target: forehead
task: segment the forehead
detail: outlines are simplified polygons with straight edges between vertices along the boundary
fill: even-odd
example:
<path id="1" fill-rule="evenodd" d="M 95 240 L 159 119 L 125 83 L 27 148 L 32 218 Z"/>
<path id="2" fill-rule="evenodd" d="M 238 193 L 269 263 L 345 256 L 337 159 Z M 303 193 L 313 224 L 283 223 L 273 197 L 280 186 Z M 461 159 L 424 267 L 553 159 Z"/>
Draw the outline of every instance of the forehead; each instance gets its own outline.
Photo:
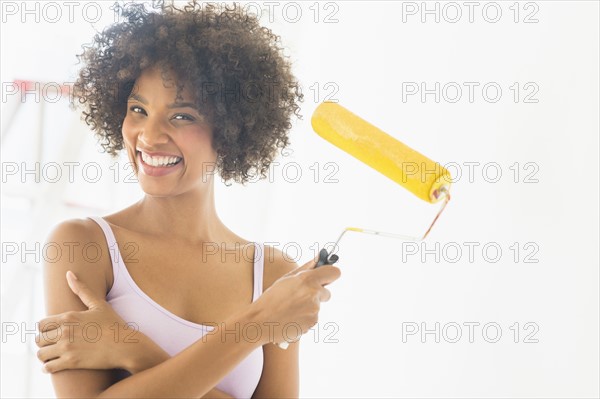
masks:
<path id="1" fill-rule="evenodd" d="M 169 97 L 169 100 L 174 100 L 177 96 L 177 84 L 179 83 L 175 74 L 170 69 L 162 69 L 156 65 L 143 70 L 136 80 L 130 96 L 139 93 L 144 93 L 144 96 L 165 96 Z M 190 85 L 184 83 L 183 89 L 179 93 L 179 99 L 183 99 L 185 101 L 193 101 L 194 95 L 190 88 Z"/>

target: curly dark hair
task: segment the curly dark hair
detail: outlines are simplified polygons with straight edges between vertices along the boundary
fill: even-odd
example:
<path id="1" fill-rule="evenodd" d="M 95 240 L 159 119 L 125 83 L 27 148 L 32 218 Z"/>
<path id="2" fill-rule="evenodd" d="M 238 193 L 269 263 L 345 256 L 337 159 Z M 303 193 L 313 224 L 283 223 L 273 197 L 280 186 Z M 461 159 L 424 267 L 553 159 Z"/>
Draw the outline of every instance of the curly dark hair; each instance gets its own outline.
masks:
<path id="1" fill-rule="evenodd" d="M 283 150 L 289 143 L 288 135 L 292 114 L 301 119 L 299 103 L 304 99 L 299 84 L 291 72 L 291 64 L 283 54 L 279 37 L 270 30 L 260 25 L 257 16 L 243 12 L 236 3 L 230 7 L 193 1 L 180 8 L 163 2 L 153 2 L 151 11 L 141 3 L 115 4 L 115 9 L 120 17 L 119 21 L 94 36 L 93 43 L 83 46 L 83 53 L 76 57 L 85 63 L 74 86 L 74 95 L 84 107 L 83 115 L 86 122 L 96 134 L 104 150 L 115 158 L 123 147 L 122 125 L 126 112 L 126 103 L 137 78 L 145 68 L 158 65 L 174 73 L 178 99 L 185 84 L 190 84 L 197 103 L 203 105 L 201 112 L 206 115 L 213 128 L 213 147 L 217 154 L 216 168 L 224 182 L 232 180 L 243 184 L 255 177 L 264 178 L 279 148 Z"/>

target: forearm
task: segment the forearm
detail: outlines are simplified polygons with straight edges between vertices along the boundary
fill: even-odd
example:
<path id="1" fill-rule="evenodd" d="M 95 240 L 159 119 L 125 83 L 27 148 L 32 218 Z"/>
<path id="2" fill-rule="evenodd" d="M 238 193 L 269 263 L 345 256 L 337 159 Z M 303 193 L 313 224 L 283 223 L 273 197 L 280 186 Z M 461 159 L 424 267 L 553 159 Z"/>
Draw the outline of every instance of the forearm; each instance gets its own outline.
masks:
<path id="1" fill-rule="evenodd" d="M 213 388 L 201 398 L 204 399 L 234 399 L 234 397 L 229 395 L 222 391 L 215 388 Z"/>
<path id="2" fill-rule="evenodd" d="M 162 363 L 170 358 L 169 354 L 153 341 L 145 335 L 141 334 L 143 344 L 130 360 L 130 366 L 126 369 L 132 374 L 136 374 L 140 372 L 151 368 Z M 220 390 L 213 388 L 203 396 L 203 399 L 233 399 L 233 397 Z"/>
<path id="3" fill-rule="evenodd" d="M 237 322 L 242 328 L 245 323 L 252 322 L 257 316 L 250 307 L 226 320 L 202 338 L 175 356 L 168 358 L 151 355 L 138 364 L 150 364 L 154 362 L 154 366 L 138 372 L 127 378 L 111 386 L 98 395 L 99 398 L 124 397 L 132 398 L 137 397 L 191 397 L 200 398 L 207 394 L 211 397 L 230 397 L 219 390 L 210 390 L 238 364 L 255 349 L 262 346 L 264 342 L 249 342 L 232 333 Z M 221 332 L 227 329 L 228 335 Z"/>
<path id="4" fill-rule="evenodd" d="M 158 365 L 171 358 L 171 356 L 147 336 L 143 334 L 139 334 L 140 342 L 136 342 L 134 349 L 126 352 L 130 354 L 125 356 L 124 363 L 124 368 L 133 375 Z"/>

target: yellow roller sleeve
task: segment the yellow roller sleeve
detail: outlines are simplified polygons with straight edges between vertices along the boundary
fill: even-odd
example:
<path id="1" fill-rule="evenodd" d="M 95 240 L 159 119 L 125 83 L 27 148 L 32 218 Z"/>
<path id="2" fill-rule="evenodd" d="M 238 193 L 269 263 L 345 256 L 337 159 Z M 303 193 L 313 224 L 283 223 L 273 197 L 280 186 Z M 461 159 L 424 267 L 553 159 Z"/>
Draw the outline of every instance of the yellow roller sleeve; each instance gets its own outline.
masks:
<path id="1" fill-rule="evenodd" d="M 412 149 L 338 104 L 329 102 L 324 102 L 317 107 L 312 116 L 311 123 L 315 132 L 331 143 L 399 184 L 423 200 L 432 203 L 439 201 L 444 196 L 441 192 L 442 187 L 448 191 L 451 180 L 451 175 L 444 167 Z"/>

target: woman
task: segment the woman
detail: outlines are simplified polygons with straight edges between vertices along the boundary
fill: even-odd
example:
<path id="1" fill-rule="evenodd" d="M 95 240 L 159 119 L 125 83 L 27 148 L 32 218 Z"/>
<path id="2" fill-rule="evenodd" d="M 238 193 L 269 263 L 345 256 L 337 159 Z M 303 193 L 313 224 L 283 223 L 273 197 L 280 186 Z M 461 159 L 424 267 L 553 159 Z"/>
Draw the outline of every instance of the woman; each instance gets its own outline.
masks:
<path id="1" fill-rule="evenodd" d="M 217 216 L 214 203 L 214 171 L 225 180 L 244 183 L 257 174 L 264 176 L 278 148 L 286 147 L 291 114 L 298 114 L 299 88 L 277 46 L 278 38 L 239 9 L 223 10 L 193 2 L 183 9 L 162 5 L 158 13 L 148 12 L 139 3 L 120 8 L 124 20 L 94 37 L 94 43 L 83 52 L 84 65 L 76 85 L 76 93 L 85 107 L 86 122 L 97 132 L 109 154 L 125 149 L 145 194 L 141 201 L 108 216 L 61 222 L 48 236 L 48 241 L 60 245 L 67 256 L 43 266 L 48 317 L 39 322 L 38 357 L 52 377 L 57 397 L 298 397 L 298 338 L 317 322 L 319 304 L 331 297 L 325 286 L 340 277 L 339 268 L 329 265 L 314 269 L 314 260 L 300 267 L 286 259 L 279 250 L 244 240 L 226 227 Z M 273 344 L 292 342 L 286 351 Z"/>

